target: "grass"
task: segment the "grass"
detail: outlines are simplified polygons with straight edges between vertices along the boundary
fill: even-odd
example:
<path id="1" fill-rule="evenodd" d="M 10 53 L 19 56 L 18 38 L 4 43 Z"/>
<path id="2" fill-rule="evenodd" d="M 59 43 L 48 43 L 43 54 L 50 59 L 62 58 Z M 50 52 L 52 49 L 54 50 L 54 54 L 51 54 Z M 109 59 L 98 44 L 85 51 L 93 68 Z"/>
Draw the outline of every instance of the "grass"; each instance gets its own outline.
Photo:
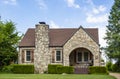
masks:
<path id="1" fill-rule="evenodd" d="M 0 74 L 0 79 L 117 79 L 113 77 L 108 75 L 86 75 L 82 74 L 84 75 L 74 74 L 64 74 L 66 75 L 58 74 Z"/>

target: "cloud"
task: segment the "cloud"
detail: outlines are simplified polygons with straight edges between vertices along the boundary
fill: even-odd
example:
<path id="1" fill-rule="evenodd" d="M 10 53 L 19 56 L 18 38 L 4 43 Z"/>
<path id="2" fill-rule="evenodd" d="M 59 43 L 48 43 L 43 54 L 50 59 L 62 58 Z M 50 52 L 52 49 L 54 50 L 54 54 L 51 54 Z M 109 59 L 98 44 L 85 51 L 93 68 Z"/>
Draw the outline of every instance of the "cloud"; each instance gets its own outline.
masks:
<path id="1" fill-rule="evenodd" d="M 47 6 L 44 1 L 45 0 L 36 0 L 41 10 L 42 9 L 46 9 L 47 7 Z"/>
<path id="2" fill-rule="evenodd" d="M 68 5 L 68 7 L 79 8 L 81 7 L 77 4 L 75 4 L 75 0 L 66 0 L 66 1 Z"/>
<path id="3" fill-rule="evenodd" d="M 92 0 L 85 0 L 86 2 L 87 3 L 91 5 L 95 5 L 94 4 Z"/>
<path id="4" fill-rule="evenodd" d="M 3 3 L 7 5 L 17 5 L 17 0 L 2 0 Z"/>
<path id="5" fill-rule="evenodd" d="M 60 28 L 60 26 L 53 21 L 51 19 L 50 23 L 50 27 L 53 28 Z"/>
<path id="6" fill-rule="evenodd" d="M 107 22 L 108 18 L 108 14 L 106 12 L 105 14 L 106 8 L 106 7 L 102 5 L 101 5 L 97 7 L 93 7 L 91 11 L 90 12 L 86 12 L 86 17 L 87 15 L 86 20 L 89 24 L 90 23 L 103 23 Z"/>
<path id="7" fill-rule="evenodd" d="M 109 21 L 108 20 L 108 14 L 99 15 L 87 14 L 86 22 L 87 21 L 89 23 L 101 23 Z"/>
<path id="8" fill-rule="evenodd" d="M 98 13 L 106 11 L 106 7 L 102 5 L 100 5 L 100 6 L 96 8 L 94 7 L 92 11 L 93 11 L 94 14 L 100 14 Z"/>
<path id="9" fill-rule="evenodd" d="M 99 38 L 101 47 L 105 47 L 107 44 L 106 45 L 106 40 L 104 40 L 105 35 L 106 31 L 106 27 L 99 27 Z"/>

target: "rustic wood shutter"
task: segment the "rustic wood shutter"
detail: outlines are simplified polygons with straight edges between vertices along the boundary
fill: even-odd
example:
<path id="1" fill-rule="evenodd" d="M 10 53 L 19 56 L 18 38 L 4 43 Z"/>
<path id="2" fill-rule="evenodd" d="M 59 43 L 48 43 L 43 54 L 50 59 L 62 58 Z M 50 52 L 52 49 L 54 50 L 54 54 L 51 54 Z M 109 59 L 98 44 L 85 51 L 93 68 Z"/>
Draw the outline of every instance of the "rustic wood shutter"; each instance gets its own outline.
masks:
<path id="1" fill-rule="evenodd" d="M 52 51 L 52 63 L 56 62 L 55 61 L 55 51 Z"/>
<path id="2" fill-rule="evenodd" d="M 31 50 L 31 61 L 33 64 L 34 60 L 34 50 Z"/>
<path id="3" fill-rule="evenodd" d="M 25 61 L 25 52 L 26 51 L 22 50 L 22 63 L 26 62 Z"/>

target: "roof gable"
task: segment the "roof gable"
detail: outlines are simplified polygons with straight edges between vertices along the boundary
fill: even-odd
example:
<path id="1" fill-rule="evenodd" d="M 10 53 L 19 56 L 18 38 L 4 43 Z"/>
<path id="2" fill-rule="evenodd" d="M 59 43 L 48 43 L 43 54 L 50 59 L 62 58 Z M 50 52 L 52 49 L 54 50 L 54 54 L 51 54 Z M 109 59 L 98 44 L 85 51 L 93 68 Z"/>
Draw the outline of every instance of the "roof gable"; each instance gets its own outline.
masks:
<path id="1" fill-rule="evenodd" d="M 50 42 L 49 46 L 56 46 L 54 47 L 58 46 L 62 46 L 75 34 L 78 29 L 79 28 L 66 28 L 62 29 L 49 29 L 49 42 Z M 28 29 L 28 30 L 23 38 L 19 44 L 20 47 L 29 47 L 27 46 L 31 47 L 34 47 L 35 45 L 35 29 Z M 85 32 L 87 32 L 90 37 L 91 35 L 91 39 L 92 37 L 96 43 L 99 43 L 98 36 L 98 29 L 96 28 L 85 28 L 85 30 L 84 28 Z"/>

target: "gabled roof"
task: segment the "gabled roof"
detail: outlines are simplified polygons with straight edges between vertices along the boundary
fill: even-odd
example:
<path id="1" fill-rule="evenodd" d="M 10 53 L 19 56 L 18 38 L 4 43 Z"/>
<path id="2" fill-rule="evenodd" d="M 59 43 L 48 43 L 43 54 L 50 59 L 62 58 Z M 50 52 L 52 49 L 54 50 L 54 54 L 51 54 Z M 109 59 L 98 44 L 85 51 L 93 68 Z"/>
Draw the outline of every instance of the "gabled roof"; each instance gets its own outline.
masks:
<path id="1" fill-rule="evenodd" d="M 49 46 L 58 46 L 56 47 L 62 46 L 75 34 L 73 33 L 77 33 L 75 32 L 79 29 L 77 28 L 65 28 L 61 29 L 49 29 L 49 44 L 50 42 Z M 30 29 L 32 28 L 28 29 L 25 35 L 19 44 L 19 47 L 35 47 L 35 29 Z M 99 44 L 98 33 L 98 29 L 96 28 L 84 28 L 84 29 L 97 44 Z"/>

